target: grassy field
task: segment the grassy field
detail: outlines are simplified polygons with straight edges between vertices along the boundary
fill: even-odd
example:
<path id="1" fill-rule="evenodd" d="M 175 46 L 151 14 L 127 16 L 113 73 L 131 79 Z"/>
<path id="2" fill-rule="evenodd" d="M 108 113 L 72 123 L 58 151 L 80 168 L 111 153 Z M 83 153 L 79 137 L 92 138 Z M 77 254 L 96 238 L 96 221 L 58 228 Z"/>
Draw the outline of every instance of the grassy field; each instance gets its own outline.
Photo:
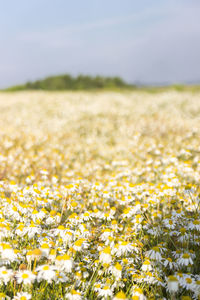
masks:
<path id="1" fill-rule="evenodd" d="M 32 299 L 36 300 L 61 299 L 77 300 L 82 299 L 134 299 L 200 299 L 200 185 L 200 92 L 168 90 L 160 93 L 134 92 L 34 92 L 0 93 L 0 261 L 0 299 Z"/>

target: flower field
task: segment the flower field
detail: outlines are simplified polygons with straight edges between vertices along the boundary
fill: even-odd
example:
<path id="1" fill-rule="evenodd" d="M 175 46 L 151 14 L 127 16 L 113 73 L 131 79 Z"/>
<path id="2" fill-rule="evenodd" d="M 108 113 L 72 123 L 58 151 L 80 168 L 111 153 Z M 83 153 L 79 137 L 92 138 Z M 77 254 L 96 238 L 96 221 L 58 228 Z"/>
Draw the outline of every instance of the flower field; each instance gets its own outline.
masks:
<path id="1" fill-rule="evenodd" d="M 200 299 L 200 127 L 200 93 L 167 91 L 162 93 L 129 92 L 120 93 L 114 92 L 34 92 L 0 93 L 0 299 L 33 300 L 63 299 L 74 300 L 87 299 L 126 300 L 163 299 Z"/>

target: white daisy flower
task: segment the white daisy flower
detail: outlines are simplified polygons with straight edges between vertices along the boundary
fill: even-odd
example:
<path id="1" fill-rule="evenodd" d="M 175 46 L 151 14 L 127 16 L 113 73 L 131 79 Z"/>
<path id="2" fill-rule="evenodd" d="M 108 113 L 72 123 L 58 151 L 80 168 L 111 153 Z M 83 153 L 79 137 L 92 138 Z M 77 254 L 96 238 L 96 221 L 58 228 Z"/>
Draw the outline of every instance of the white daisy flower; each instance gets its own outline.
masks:
<path id="1" fill-rule="evenodd" d="M 152 269 L 152 267 L 150 262 L 147 258 L 143 263 L 142 268 L 141 266 L 142 271 L 147 272 L 151 271 Z"/>
<path id="2" fill-rule="evenodd" d="M 189 223 L 188 228 L 188 229 L 193 230 L 195 230 L 200 231 L 200 220 L 193 220 L 193 221 Z"/>
<path id="3" fill-rule="evenodd" d="M 108 297 L 112 297 L 112 291 L 109 286 L 105 285 L 107 286 L 105 286 L 101 289 L 98 291 L 98 296 L 104 298 L 102 299 L 107 299 Z"/>
<path id="4" fill-rule="evenodd" d="M 31 299 L 31 295 L 29 293 L 25 292 L 18 292 L 16 296 L 14 296 L 13 300 L 30 300 Z"/>
<path id="5" fill-rule="evenodd" d="M 151 260 L 160 261 L 162 260 L 162 257 L 160 253 L 160 248 L 158 247 L 153 247 L 151 250 L 147 251 L 146 255 L 147 253 L 147 255 Z"/>
<path id="6" fill-rule="evenodd" d="M 190 254 L 186 253 L 184 253 L 180 256 L 181 257 L 177 259 L 177 264 L 180 266 L 184 266 L 193 265 L 193 261 Z"/>
<path id="7" fill-rule="evenodd" d="M 112 273 L 115 277 L 117 281 L 118 280 L 122 277 L 122 267 L 120 263 L 119 265 L 118 261 L 112 268 Z"/>
<path id="8" fill-rule="evenodd" d="M 56 275 L 55 266 L 49 265 L 42 265 L 36 268 L 37 273 L 38 271 L 37 278 L 38 281 L 45 280 L 49 283 L 50 283 L 54 280 L 56 279 Z"/>
<path id="9" fill-rule="evenodd" d="M 2 259 L 8 260 L 9 261 L 13 261 L 17 259 L 17 255 L 14 250 L 11 246 L 11 245 L 7 243 L 2 243 L 1 246 L 0 244 L 1 248 L 0 250 Z"/>
<path id="10" fill-rule="evenodd" d="M 36 277 L 37 276 L 30 271 L 26 270 L 24 271 L 19 271 L 15 274 L 16 280 L 17 278 L 17 283 L 20 284 L 22 283 L 26 285 L 26 284 L 30 284 L 29 285 L 34 282 L 34 281 Z"/>
<path id="11" fill-rule="evenodd" d="M 3 267 L 0 268 L 0 281 L 4 283 L 6 286 L 8 282 L 13 279 L 13 271 L 10 269 L 5 269 L 7 268 L 3 266 Z"/>
<path id="12" fill-rule="evenodd" d="M 32 223 L 28 226 L 26 227 L 24 227 L 24 234 L 27 234 L 30 239 L 35 238 L 33 237 L 37 234 L 40 234 L 41 233 L 41 229 L 40 227 L 35 225 L 36 224 Z"/>
<path id="13" fill-rule="evenodd" d="M 73 290 L 69 293 L 65 294 L 65 298 L 69 300 L 81 300 L 82 298 L 81 293 L 79 291 Z"/>
<path id="14" fill-rule="evenodd" d="M 126 296 L 124 292 L 121 291 L 119 292 L 114 296 L 113 300 L 127 300 Z"/>
<path id="15" fill-rule="evenodd" d="M 168 277 L 167 282 L 167 286 L 170 293 L 176 293 L 178 290 L 179 286 L 179 282 L 177 277 L 172 275 Z"/>
<path id="16" fill-rule="evenodd" d="M 73 267 L 73 261 L 70 257 L 69 255 L 65 254 L 64 255 L 60 255 L 56 257 L 55 264 L 59 269 L 64 271 L 67 272 L 71 272 Z"/>
<path id="17" fill-rule="evenodd" d="M 132 292 L 132 299 L 145 300 L 146 300 L 146 298 L 144 294 L 143 293 L 142 289 L 138 287 L 133 287 Z"/>
<path id="18" fill-rule="evenodd" d="M 134 250 L 133 246 L 130 242 L 122 241 L 120 242 L 118 242 L 120 243 L 116 245 L 112 250 L 113 254 L 115 254 L 119 257 L 120 256 L 122 256 L 133 251 Z"/>
<path id="19" fill-rule="evenodd" d="M 100 257 L 99 258 L 100 262 L 108 264 L 112 261 L 111 253 L 111 249 L 109 245 L 108 247 L 104 248 L 100 253 Z"/>
<path id="20" fill-rule="evenodd" d="M 176 263 L 173 262 L 171 258 L 165 258 L 167 259 L 164 258 L 162 262 L 165 268 L 168 268 L 172 270 L 173 269 L 176 267 Z"/>

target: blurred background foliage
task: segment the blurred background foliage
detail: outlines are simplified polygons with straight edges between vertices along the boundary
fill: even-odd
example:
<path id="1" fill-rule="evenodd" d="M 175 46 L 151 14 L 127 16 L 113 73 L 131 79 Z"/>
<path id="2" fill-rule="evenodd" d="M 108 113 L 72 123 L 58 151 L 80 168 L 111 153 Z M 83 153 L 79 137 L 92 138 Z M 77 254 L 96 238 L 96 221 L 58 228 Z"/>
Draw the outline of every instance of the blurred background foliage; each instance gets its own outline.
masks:
<path id="1" fill-rule="evenodd" d="M 66 75 L 52 76 L 48 77 L 44 79 L 32 82 L 28 82 L 23 85 L 19 85 L 6 89 L 10 91 L 23 90 L 56 90 L 54 91 L 63 90 L 83 90 L 113 88 L 129 88 L 134 86 L 127 83 L 119 77 L 110 77 L 96 76 L 94 77 L 86 75 L 80 75 L 76 77 L 72 77 L 71 75 L 67 74 Z"/>

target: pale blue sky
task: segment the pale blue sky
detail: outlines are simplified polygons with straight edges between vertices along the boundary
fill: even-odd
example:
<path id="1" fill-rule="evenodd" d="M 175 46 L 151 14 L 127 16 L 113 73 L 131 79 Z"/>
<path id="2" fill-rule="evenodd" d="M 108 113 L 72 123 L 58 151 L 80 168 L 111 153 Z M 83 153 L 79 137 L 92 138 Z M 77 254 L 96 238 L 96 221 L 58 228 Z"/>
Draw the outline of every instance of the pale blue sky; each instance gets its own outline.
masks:
<path id="1" fill-rule="evenodd" d="M 0 84 L 1 88 L 54 74 L 67 73 L 74 75 L 81 73 L 94 75 L 99 74 L 111 76 L 118 75 L 130 82 L 156 83 L 171 82 L 181 82 L 200 81 L 200 0 L 194 0 L 110 0 L 12 0 L 0 0 Z"/>

